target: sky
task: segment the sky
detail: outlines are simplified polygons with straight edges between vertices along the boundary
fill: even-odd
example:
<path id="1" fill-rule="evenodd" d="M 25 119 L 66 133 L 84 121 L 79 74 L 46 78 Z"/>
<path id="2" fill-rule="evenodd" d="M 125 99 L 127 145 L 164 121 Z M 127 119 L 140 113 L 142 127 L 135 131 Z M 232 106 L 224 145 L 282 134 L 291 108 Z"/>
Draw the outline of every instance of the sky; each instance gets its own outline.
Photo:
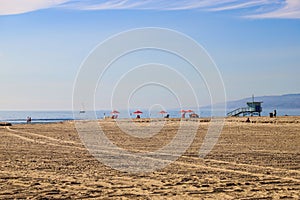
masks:
<path id="1" fill-rule="evenodd" d="M 226 100 L 234 100 L 252 96 L 277 95 L 293 93 L 300 93 L 300 0 L 254 0 L 250 1 L 242 0 L 190 0 L 186 1 L 162 0 L 84 0 L 0 0 L 0 110 L 73 110 L 73 93 L 76 79 L 84 62 L 97 46 L 113 36 L 128 30 L 150 27 L 157 27 L 175 31 L 187 36 L 203 47 L 217 67 L 223 82 L 226 94 Z M 123 109 L 129 107 L 136 108 L 153 107 L 157 106 L 162 109 L 181 107 L 178 98 L 182 99 L 184 107 L 204 106 L 211 103 L 209 87 L 205 81 L 205 77 L 197 77 L 190 64 L 169 53 L 153 50 L 145 50 L 124 56 L 110 66 L 96 87 L 95 92 L 95 109 Z M 142 80 L 150 80 L 157 75 L 153 72 L 160 73 L 173 88 L 156 84 L 141 86 L 137 76 Z M 131 73 L 136 66 L 152 64 L 142 72 L 138 69 Z M 196 92 L 197 104 L 193 100 L 193 92 Z M 156 64 L 161 64 L 159 71 Z M 129 93 L 122 94 L 130 88 Z M 215 99 L 216 103 L 223 99 Z"/>

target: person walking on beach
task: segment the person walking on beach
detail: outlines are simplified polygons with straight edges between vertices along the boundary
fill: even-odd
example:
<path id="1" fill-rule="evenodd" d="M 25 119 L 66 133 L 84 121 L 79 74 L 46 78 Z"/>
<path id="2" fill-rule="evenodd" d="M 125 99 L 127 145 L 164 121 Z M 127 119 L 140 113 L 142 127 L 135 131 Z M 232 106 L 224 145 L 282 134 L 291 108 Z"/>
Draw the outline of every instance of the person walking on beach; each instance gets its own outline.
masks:
<path id="1" fill-rule="evenodd" d="M 28 116 L 26 122 L 27 120 L 27 124 L 31 123 L 31 117 Z"/>
<path id="2" fill-rule="evenodd" d="M 277 113 L 276 108 L 273 113 L 273 116 L 276 117 Z"/>

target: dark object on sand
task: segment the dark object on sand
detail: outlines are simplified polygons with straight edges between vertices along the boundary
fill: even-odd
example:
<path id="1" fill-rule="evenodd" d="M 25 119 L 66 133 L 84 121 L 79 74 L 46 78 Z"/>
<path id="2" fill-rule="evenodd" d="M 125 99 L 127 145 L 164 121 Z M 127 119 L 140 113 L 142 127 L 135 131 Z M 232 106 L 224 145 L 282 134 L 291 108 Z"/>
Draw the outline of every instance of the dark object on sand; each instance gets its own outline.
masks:
<path id="1" fill-rule="evenodd" d="M 274 117 L 273 116 L 273 113 L 269 113 L 270 118 Z"/>
<path id="2" fill-rule="evenodd" d="M 199 115 L 195 113 L 193 113 L 189 115 L 191 119 L 192 118 L 199 118 Z"/>
<path id="3" fill-rule="evenodd" d="M 246 121 L 247 123 L 251 123 L 250 122 L 249 116 Z"/>
<path id="4" fill-rule="evenodd" d="M 28 116 L 26 120 L 27 124 L 30 123 L 31 123 L 32 120 L 31 117 Z"/>
<path id="5" fill-rule="evenodd" d="M 169 114 L 168 114 L 163 118 L 169 118 Z"/>
<path id="6" fill-rule="evenodd" d="M 7 122 L 0 122 L 0 126 L 12 126 L 12 124 Z"/>

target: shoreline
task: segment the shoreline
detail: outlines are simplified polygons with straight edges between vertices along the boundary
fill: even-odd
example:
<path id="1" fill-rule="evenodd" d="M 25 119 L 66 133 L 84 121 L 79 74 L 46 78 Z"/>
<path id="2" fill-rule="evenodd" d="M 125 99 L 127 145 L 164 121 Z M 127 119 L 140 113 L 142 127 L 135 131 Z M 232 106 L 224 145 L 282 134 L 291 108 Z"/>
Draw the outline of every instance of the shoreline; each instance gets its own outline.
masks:
<path id="1" fill-rule="evenodd" d="M 125 118 L 113 119 L 109 118 L 103 119 L 98 119 L 95 121 L 104 122 L 145 122 L 147 123 L 152 122 L 171 121 L 176 122 L 183 121 L 204 122 L 210 122 L 212 118 L 213 119 L 224 119 L 225 122 L 246 122 L 247 118 L 249 118 L 251 123 L 300 123 L 300 116 L 283 116 L 271 117 L 273 118 L 266 116 L 243 116 L 239 117 L 211 117 L 189 118 L 138 118 L 140 119 L 132 118 Z M 66 120 L 50 122 L 54 121 L 52 120 L 49 122 L 32 122 L 28 124 L 56 124 L 69 123 L 73 123 L 76 121 L 90 121 L 88 120 L 76 120 L 68 119 Z M 27 124 L 26 122 L 22 123 L 15 123 L 8 121 L 1 121 L 2 126 L 6 123 L 13 125 L 23 125 Z"/>

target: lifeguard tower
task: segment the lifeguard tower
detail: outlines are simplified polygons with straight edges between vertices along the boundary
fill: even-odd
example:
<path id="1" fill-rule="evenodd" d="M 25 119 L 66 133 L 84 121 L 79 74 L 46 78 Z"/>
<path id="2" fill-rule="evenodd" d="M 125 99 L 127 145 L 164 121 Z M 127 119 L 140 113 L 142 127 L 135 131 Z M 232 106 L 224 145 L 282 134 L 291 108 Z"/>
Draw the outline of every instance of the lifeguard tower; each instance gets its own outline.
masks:
<path id="1" fill-rule="evenodd" d="M 252 96 L 252 102 L 247 102 L 247 106 L 249 107 L 244 107 L 236 109 L 228 113 L 227 112 L 227 116 L 240 116 L 240 115 L 244 116 L 251 115 L 251 116 L 256 115 L 261 116 L 262 108 L 261 104 L 264 102 L 255 102 L 254 100 L 254 96 Z"/>

